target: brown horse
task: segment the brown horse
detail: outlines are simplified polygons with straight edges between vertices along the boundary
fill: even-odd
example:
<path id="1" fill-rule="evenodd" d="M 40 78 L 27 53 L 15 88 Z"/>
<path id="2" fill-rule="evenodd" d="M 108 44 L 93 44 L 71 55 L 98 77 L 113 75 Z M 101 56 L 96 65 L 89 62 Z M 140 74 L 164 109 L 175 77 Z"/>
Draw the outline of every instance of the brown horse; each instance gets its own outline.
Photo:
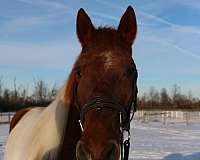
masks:
<path id="1" fill-rule="evenodd" d="M 27 109 L 16 117 L 17 121 L 13 123 L 6 147 L 5 160 L 42 160 L 47 159 L 70 160 L 76 159 L 81 160 L 118 160 L 120 156 L 120 147 L 122 140 L 122 132 L 125 128 L 129 132 L 131 103 L 136 102 L 137 85 L 136 87 L 137 73 L 136 66 L 132 58 L 132 44 L 136 36 L 137 28 L 136 17 L 133 9 L 130 5 L 121 18 L 120 23 L 117 29 L 105 27 L 95 28 L 90 19 L 83 9 L 79 10 L 77 18 L 77 35 L 82 47 L 81 53 L 74 66 L 67 82 L 58 94 L 55 100 L 45 109 L 35 108 L 27 112 Z"/>

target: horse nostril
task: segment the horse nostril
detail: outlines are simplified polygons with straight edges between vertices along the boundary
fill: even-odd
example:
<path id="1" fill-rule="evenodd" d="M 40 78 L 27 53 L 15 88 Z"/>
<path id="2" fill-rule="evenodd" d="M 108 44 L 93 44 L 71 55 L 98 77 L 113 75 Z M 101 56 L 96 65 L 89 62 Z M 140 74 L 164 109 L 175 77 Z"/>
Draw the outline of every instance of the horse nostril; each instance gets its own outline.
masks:
<path id="1" fill-rule="evenodd" d="M 85 142 L 80 141 L 77 143 L 76 152 L 76 156 L 77 160 L 90 160 L 91 159 L 91 155 L 90 155 L 89 151 L 84 143 Z"/>
<path id="2" fill-rule="evenodd" d="M 119 158 L 119 145 L 118 147 L 117 143 L 113 142 L 109 142 L 105 148 L 103 152 L 103 154 L 106 160 L 115 160 Z"/>

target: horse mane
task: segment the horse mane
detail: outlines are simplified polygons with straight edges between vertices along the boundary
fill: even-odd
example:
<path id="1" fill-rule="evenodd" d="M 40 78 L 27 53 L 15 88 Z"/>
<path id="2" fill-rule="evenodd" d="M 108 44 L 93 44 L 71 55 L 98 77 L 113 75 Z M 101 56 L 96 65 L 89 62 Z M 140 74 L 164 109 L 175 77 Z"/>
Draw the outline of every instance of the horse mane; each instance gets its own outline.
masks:
<path id="1" fill-rule="evenodd" d="M 70 143 L 69 140 L 69 134 L 71 134 L 70 132 L 72 132 L 72 136 L 73 136 L 73 129 L 80 126 L 77 126 L 77 124 L 74 125 L 74 119 L 77 119 L 77 113 L 79 113 L 75 110 L 76 108 L 74 105 L 74 87 L 76 83 L 76 76 L 74 72 L 74 70 L 73 68 L 70 74 L 69 73 L 68 79 L 64 84 L 59 90 L 57 93 L 55 100 L 52 102 L 53 106 L 56 106 L 60 112 L 58 110 L 56 117 L 57 117 L 55 120 L 57 125 L 57 129 L 59 137 L 59 142 L 57 142 L 58 145 L 53 148 L 45 153 L 43 157 L 45 159 L 44 160 L 48 159 L 49 160 L 55 160 L 66 159 L 62 157 L 68 156 L 73 153 L 64 154 L 66 153 L 65 148 Z M 64 113 L 62 112 L 68 112 L 64 114 L 66 115 L 64 117 L 63 115 Z M 76 135 L 77 130 L 74 134 Z M 66 158 L 69 159 L 71 158 Z"/>
<path id="2" fill-rule="evenodd" d="M 114 38 L 112 39 L 116 38 L 117 34 L 117 30 L 113 27 L 107 26 L 98 26 L 100 27 L 96 28 L 94 32 L 95 36 L 97 36 L 98 39 L 102 39 L 102 41 L 104 37 L 108 37 L 106 38 L 110 37 L 108 38 Z"/>
<path id="3" fill-rule="evenodd" d="M 95 38 L 93 40 L 92 45 L 97 43 L 99 44 L 103 44 L 105 48 L 105 43 L 106 45 L 107 43 L 106 47 L 107 46 L 109 45 L 109 46 L 119 40 L 119 36 L 116 29 L 113 27 L 103 26 L 99 26 L 101 27 L 95 28 L 94 32 L 94 36 Z"/>
<path id="4" fill-rule="evenodd" d="M 66 107 L 70 107 L 71 105 L 72 103 L 73 105 L 73 97 L 74 99 L 73 90 L 75 89 L 73 89 L 75 82 L 75 75 L 73 71 L 74 70 L 72 70 L 68 77 L 68 78 L 64 83 L 64 84 L 59 90 L 56 95 L 55 101 L 56 100 L 60 100 L 64 103 Z"/>

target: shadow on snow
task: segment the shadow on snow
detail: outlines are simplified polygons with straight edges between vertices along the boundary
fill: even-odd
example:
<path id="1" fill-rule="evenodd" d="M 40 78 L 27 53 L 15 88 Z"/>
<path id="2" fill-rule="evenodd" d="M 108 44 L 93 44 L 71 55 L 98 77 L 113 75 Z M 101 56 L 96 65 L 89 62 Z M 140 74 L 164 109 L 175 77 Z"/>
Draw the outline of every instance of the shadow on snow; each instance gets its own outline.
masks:
<path id="1" fill-rule="evenodd" d="M 185 155 L 185 156 L 179 153 L 173 153 L 168 155 L 163 158 L 163 160 L 200 160 L 200 152 L 197 152 L 189 155 Z"/>

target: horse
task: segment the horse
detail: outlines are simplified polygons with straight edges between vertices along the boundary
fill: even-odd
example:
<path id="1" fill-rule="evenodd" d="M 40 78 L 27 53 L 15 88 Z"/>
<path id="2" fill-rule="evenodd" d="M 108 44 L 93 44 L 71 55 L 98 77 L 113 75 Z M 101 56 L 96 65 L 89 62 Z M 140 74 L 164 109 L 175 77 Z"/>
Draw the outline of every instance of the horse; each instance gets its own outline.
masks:
<path id="1" fill-rule="evenodd" d="M 30 108 L 17 112 L 12 121 L 10 128 L 10 133 L 7 142 L 5 152 L 5 160 L 95 160 L 118 160 L 121 155 L 121 159 L 127 160 L 130 144 L 130 137 L 124 141 L 122 132 L 127 131 L 129 134 L 130 126 L 131 110 L 136 111 L 137 89 L 137 70 L 136 65 L 132 57 L 132 45 L 136 37 L 137 31 L 137 25 L 136 16 L 133 8 L 129 5 L 121 18 L 117 29 L 110 27 L 94 27 L 90 18 L 82 8 L 78 10 L 76 25 L 77 36 L 81 45 L 81 53 L 75 62 L 67 80 L 58 92 L 55 99 L 45 108 L 40 107 Z"/>

